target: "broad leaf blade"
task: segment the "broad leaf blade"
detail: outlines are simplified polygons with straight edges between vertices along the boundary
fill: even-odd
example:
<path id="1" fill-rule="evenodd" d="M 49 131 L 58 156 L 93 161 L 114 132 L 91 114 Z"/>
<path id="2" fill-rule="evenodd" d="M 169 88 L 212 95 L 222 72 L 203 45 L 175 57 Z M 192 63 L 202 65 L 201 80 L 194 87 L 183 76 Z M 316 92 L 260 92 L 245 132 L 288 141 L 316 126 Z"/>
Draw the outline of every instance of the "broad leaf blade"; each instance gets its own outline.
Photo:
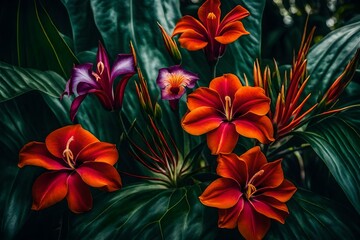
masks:
<path id="1" fill-rule="evenodd" d="M 329 118 L 315 125 L 305 132 L 298 132 L 293 134 L 308 142 L 316 153 L 324 162 L 335 179 L 343 190 L 345 194 L 356 210 L 360 213 L 360 190 L 358 186 L 360 186 L 360 145 L 359 147 L 360 137 L 356 130 L 343 120 L 336 118 Z"/>
<path id="2" fill-rule="evenodd" d="M 197 185 L 175 189 L 166 189 L 160 185 L 148 184 L 140 184 L 138 185 L 130 185 L 119 191 L 106 197 L 106 201 L 99 202 L 91 212 L 80 216 L 76 220 L 71 228 L 70 237 L 113 239 L 122 239 L 131 236 L 132 239 L 206 239 L 213 238 L 216 228 L 217 217 L 215 212 L 201 204 L 197 197 L 202 193 L 202 189 Z"/>
<path id="3" fill-rule="evenodd" d="M 39 91 L 45 93 L 54 97 L 60 97 L 60 94 L 64 91 L 65 85 L 65 80 L 61 76 L 54 72 L 50 71 L 41 71 L 34 69 L 17 67 L 0 61 L 0 102 L 2 102 L 20 95 L 33 90 Z"/>

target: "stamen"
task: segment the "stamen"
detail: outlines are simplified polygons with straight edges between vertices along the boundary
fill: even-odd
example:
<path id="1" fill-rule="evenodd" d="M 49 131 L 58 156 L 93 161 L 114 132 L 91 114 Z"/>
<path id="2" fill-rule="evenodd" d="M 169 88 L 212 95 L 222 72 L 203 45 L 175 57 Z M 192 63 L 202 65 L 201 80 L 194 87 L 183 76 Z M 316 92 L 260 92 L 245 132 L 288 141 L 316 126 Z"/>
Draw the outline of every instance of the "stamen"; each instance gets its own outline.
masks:
<path id="1" fill-rule="evenodd" d="M 66 158 L 66 163 L 73 169 L 75 169 L 74 164 L 73 165 L 74 161 L 74 157 L 72 152 L 69 147 L 71 142 L 75 139 L 73 138 L 75 137 L 71 136 L 68 141 L 67 141 L 65 150 L 63 152 L 63 157 Z"/>
<path id="2" fill-rule="evenodd" d="M 259 171 L 255 174 L 253 176 L 249 181 L 246 187 L 246 198 L 249 199 L 254 193 L 257 189 L 256 188 L 253 184 L 254 181 L 256 177 L 261 176 L 264 172 L 264 170 L 261 170 Z"/>
<path id="3" fill-rule="evenodd" d="M 100 75 L 103 73 L 104 69 L 104 65 L 102 61 L 99 61 L 97 64 L 97 70 Z"/>
<path id="4" fill-rule="evenodd" d="M 231 121 L 232 117 L 232 110 L 231 106 L 232 108 L 231 98 L 229 96 L 225 96 L 225 115 L 227 120 L 230 121 Z"/>
<path id="5" fill-rule="evenodd" d="M 216 19 L 216 15 L 212 12 L 210 12 L 209 14 L 208 12 L 207 19 L 215 20 Z"/>
<path id="6" fill-rule="evenodd" d="M 251 184 L 252 184 L 256 177 L 261 176 L 264 172 L 264 170 L 262 170 L 258 171 L 255 175 L 254 173 L 253 177 L 249 180 L 248 185 Z"/>
<path id="7" fill-rule="evenodd" d="M 93 72 L 92 71 L 92 75 L 95 77 L 96 81 L 99 81 L 100 80 L 100 76 L 97 74 Z"/>

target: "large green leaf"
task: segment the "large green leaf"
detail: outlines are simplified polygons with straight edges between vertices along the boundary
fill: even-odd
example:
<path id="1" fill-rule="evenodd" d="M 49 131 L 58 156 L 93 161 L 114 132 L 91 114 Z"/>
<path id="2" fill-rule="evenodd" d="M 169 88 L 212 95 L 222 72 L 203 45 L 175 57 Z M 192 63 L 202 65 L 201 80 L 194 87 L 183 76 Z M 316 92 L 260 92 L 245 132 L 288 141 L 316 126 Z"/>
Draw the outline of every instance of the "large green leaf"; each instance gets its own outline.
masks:
<path id="1" fill-rule="evenodd" d="M 112 194 L 108 194 L 100 197 L 105 201 L 101 201 L 94 200 L 95 204 L 93 210 L 76 218 L 71 227 L 70 238 L 115 239 L 125 239 L 131 237 L 131 239 L 213 239 L 217 228 L 217 217 L 216 210 L 208 208 L 202 205 L 198 199 L 203 190 L 201 186 L 197 185 L 175 189 L 165 189 L 160 185 L 146 183 L 137 185 L 130 185 Z"/>
<path id="2" fill-rule="evenodd" d="M 308 55 L 308 68 L 311 79 L 308 84 L 306 90 L 308 92 L 324 92 L 341 73 L 345 68 L 345 67 L 354 55 L 357 49 L 360 48 L 360 20 L 333 31 L 329 34 L 320 42 L 311 48 Z"/>
<path id="3" fill-rule="evenodd" d="M 73 64 L 78 62 L 71 50 L 64 40 L 54 24 L 44 6 L 40 0 L 23 1 L 19 0 L 15 1 L 5 1 L 0 16 L 1 20 L 1 24 L 12 26 L 10 28 L 6 26 L 2 27 L 2 36 L 7 36 L 0 39 L 0 44 L 5 48 L 1 55 L 0 59 L 18 66 L 36 68 L 42 70 L 53 70 L 64 77 L 68 77 Z M 63 19 L 65 22 L 67 19 Z"/>
<path id="4" fill-rule="evenodd" d="M 305 132 L 297 132 L 293 135 L 300 137 L 309 143 L 313 149 L 324 162 L 335 179 L 343 190 L 345 194 L 356 210 L 360 213 L 360 188 L 359 190 L 360 182 L 360 144 L 359 146 L 360 136 L 348 123 L 343 120 L 332 117 L 334 118 L 329 118 L 313 126 Z"/>
<path id="5" fill-rule="evenodd" d="M 345 206 L 336 203 L 328 199 L 304 190 L 298 189 L 295 195 L 287 204 L 289 209 L 290 215 L 286 220 L 284 225 L 276 222 L 273 223 L 271 229 L 267 234 L 266 239 L 355 239 L 359 236 L 360 232 L 359 226 L 360 222 L 359 215 L 357 215 Z"/>
<path id="6" fill-rule="evenodd" d="M 0 61 L 0 102 L 8 100 L 32 90 L 36 90 L 45 93 L 54 97 L 60 97 L 60 94 L 64 91 L 65 85 L 65 80 L 61 76 L 56 73 L 52 71 L 41 71 L 34 69 L 17 67 Z"/>
<path id="7" fill-rule="evenodd" d="M 12 239 L 19 231 L 29 217 L 31 204 L 31 188 L 35 178 L 39 173 L 40 169 L 33 167 L 24 167 L 22 170 L 17 167 L 19 151 L 23 145 L 31 141 L 43 141 L 48 134 L 59 126 L 59 124 L 38 93 L 29 93 L 15 99 L 6 102 L 0 103 L 0 127 L 1 131 L 0 138 L 0 187 L 1 191 L 0 198 L 0 239 Z"/>

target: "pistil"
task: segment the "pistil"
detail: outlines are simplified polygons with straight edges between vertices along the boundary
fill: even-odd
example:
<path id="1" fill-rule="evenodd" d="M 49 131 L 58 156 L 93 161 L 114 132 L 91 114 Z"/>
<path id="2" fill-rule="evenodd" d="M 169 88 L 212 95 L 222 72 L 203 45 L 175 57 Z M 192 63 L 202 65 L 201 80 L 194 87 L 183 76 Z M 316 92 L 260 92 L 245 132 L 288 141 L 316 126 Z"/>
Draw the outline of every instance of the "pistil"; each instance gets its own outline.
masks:
<path id="1" fill-rule="evenodd" d="M 262 170 L 258 171 L 256 174 L 255 173 L 249 181 L 246 188 L 246 192 L 245 194 L 247 199 L 251 199 L 249 198 L 254 194 L 257 189 L 256 188 L 253 184 L 254 181 L 256 177 L 261 176 L 264 172 L 264 170 Z"/>
<path id="2" fill-rule="evenodd" d="M 232 117 L 232 107 L 231 98 L 229 96 L 225 96 L 225 115 L 227 120 L 230 121 L 231 121 Z"/>
<path id="3" fill-rule="evenodd" d="M 73 169 L 75 169 L 74 164 L 74 157 L 72 152 L 69 147 L 71 142 L 75 139 L 73 138 L 75 137 L 71 136 L 68 141 L 67 141 L 65 150 L 63 152 L 63 157 L 64 157 L 67 164 Z"/>

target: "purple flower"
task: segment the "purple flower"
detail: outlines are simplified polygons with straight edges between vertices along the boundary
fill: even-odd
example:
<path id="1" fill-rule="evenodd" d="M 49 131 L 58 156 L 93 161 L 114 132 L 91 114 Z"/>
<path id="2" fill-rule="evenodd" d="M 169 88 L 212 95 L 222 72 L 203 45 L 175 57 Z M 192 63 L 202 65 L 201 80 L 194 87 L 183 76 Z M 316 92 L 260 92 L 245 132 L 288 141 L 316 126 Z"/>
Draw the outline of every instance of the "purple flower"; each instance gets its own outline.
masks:
<path id="1" fill-rule="evenodd" d="M 196 82 L 199 78 L 198 75 L 183 69 L 178 65 L 167 68 L 161 68 L 156 81 L 158 85 L 161 89 L 161 98 L 165 100 L 173 100 L 180 99 L 185 92 L 186 91 L 186 87 L 190 88 L 194 87 Z"/>
<path id="2" fill-rule="evenodd" d="M 106 110 L 110 110 L 110 111 L 121 108 L 125 89 L 127 82 L 136 72 L 134 58 L 132 54 L 119 54 L 116 59 L 111 68 L 107 54 L 100 41 L 97 54 L 97 63 L 95 73 L 93 70 L 93 63 L 87 63 L 74 66 L 71 76 L 66 85 L 65 91 L 62 95 L 70 95 L 75 94 L 75 98 L 72 103 L 70 111 L 70 119 L 73 121 L 80 105 L 87 95 L 92 93 L 96 95 Z M 114 90 L 114 81 L 118 76 L 122 76 Z"/>

